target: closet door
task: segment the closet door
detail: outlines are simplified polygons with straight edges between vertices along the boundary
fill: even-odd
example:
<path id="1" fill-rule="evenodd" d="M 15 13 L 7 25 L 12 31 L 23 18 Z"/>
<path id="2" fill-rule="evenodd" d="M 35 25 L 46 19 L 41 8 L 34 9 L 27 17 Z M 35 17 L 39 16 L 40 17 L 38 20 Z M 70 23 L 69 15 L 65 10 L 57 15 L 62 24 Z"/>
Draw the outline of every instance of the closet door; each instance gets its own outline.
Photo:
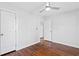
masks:
<path id="1" fill-rule="evenodd" d="M 0 26 L 0 45 L 1 43 L 0 48 L 0 55 L 3 54 L 7 53 L 11 51 L 15 50 L 15 14 L 12 13 L 8 11 L 1 11 L 0 13 L 1 13 Z"/>

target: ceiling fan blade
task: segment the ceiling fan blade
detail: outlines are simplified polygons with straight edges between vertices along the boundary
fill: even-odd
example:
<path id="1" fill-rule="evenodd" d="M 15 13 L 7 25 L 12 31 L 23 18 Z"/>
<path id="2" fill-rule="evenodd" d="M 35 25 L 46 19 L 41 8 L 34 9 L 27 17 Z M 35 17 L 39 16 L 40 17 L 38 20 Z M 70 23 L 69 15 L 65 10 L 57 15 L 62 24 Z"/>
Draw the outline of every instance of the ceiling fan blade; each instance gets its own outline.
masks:
<path id="1" fill-rule="evenodd" d="M 43 9 L 39 12 L 41 13 L 46 9 Z"/>
<path id="2" fill-rule="evenodd" d="M 51 9 L 59 10 L 61 8 L 57 7 L 51 7 Z"/>

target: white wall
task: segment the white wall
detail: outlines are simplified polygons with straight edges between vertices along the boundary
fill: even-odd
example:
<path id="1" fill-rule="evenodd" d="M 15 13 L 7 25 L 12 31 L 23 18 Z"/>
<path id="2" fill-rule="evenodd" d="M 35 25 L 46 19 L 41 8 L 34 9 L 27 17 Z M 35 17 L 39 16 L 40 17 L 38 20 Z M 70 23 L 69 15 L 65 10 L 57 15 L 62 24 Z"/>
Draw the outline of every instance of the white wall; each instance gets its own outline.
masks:
<path id="1" fill-rule="evenodd" d="M 21 9 L 19 9 L 15 6 L 11 6 L 6 4 L 0 4 L 0 8 L 9 9 L 15 9 L 15 11 L 14 11 L 16 14 L 16 48 L 17 50 L 27 47 L 40 41 L 39 38 L 40 40 L 40 17 L 36 15 L 30 14 L 26 12 Z"/>
<path id="2" fill-rule="evenodd" d="M 38 16 L 34 16 L 29 14 L 26 14 L 22 12 L 20 16 L 20 13 L 18 13 L 18 18 L 17 16 L 18 20 L 18 23 L 19 21 L 18 26 L 18 38 L 16 39 L 18 39 L 17 43 L 18 43 L 17 47 L 19 48 L 26 47 L 35 43 L 39 42 L 40 40 L 40 32 L 39 34 L 40 27 L 39 29 L 40 23 L 40 18 Z"/>
<path id="3" fill-rule="evenodd" d="M 52 19 L 52 32 L 53 30 L 52 35 L 52 41 L 55 42 L 67 45 L 79 48 L 79 11 L 77 10 L 73 11 L 67 12 L 66 13 L 62 13 L 58 15 L 53 17 L 52 14 L 50 18 L 49 18 L 51 22 Z"/>

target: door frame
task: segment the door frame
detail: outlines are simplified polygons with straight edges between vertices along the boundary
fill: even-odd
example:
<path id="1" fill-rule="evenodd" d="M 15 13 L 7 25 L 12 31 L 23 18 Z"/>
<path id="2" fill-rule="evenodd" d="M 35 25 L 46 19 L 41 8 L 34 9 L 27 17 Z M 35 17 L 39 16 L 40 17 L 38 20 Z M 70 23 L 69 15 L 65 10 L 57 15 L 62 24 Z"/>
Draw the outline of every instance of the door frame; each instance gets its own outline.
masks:
<path id="1" fill-rule="evenodd" d="M 15 50 L 13 51 L 16 51 L 17 45 L 17 38 L 16 31 L 17 33 L 16 28 L 17 28 L 16 25 L 16 13 L 11 10 L 7 9 L 5 9 L 1 8 L 0 11 L 0 20 L 1 18 L 1 11 L 9 12 L 10 13 L 14 14 L 15 18 Z M 0 52 L 1 50 L 1 49 L 0 47 Z M 0 55 L 4 55 L 2 54 L 0 54 Z M 1 29 L 0 32 L 1 34 Z M 0 22 L 1 23 L 1 19 Z M 1 43 L 1 39 L 0 40 Z M 8 51 L 7 53 L 9 53 Z M 1 27 L 1 24 L 0 25 Z M 0 37 L 1 38 L 1 35 Z M 11 50 L 11 52 L 12 52 L 12 51 Z M 6 54 L 6 53 L 5 52 L 5 54 Z M 1 46 L 1 44 L 0 45 Z"/>
<path id="2" fill-rule="evenodd" d="M 51 34 L 50 32 L 51 38 L 49 41 L 52 41 L 52 31 L 53 33 L 52 27 L 53 29 L 52 24 L 52 20 L 47 20 L 45 21 L 44 22 L 44 26 L 45 24 L 46 21 L 50 21 L 50 25 L 51 31 L 50 29 Z M 45 26 L 42 27 L 44 27 L 43 31 L 44 35 L 44 39 L 45 37 Z"/>

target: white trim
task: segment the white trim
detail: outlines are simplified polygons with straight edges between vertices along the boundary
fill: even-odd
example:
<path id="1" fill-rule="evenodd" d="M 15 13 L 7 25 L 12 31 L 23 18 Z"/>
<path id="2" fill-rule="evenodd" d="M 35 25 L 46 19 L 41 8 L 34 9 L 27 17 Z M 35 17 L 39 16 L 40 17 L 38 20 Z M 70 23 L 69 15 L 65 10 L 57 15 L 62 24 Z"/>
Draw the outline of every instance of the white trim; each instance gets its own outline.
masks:
<path id="1" fill-rule="evenodd" d="M 32 45 L 39 43 L 41 41 L 36 41 L 38 42 L 35 42 L 26 46 L 20 47 L 15 50 L 20 50 L 24 48 L 26 48 Z"/>
<path id="2" fill-rule="evenodd" d="M 79 46 L 77 45 L 71 45 L 66 43 L 54 41 L 51 42 L 53 42 L 64 45 L 72 47 L 77 48 L 79 49 Z"/>

